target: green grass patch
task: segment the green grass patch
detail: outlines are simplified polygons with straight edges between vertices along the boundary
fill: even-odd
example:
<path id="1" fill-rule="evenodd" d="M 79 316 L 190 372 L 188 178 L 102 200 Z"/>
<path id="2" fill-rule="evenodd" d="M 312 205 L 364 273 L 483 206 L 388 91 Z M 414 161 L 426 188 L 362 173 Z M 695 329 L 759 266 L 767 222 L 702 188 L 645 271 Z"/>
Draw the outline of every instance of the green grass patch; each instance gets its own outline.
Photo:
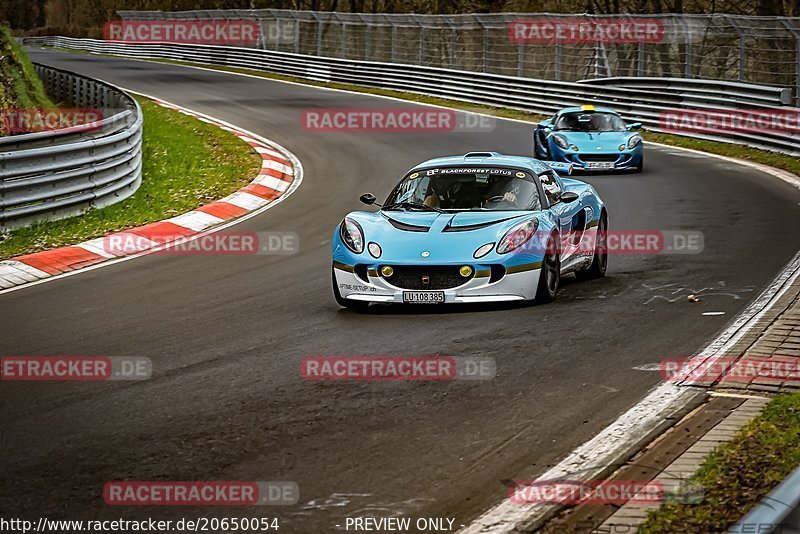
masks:
<path id="1" fill-rule="evenodd" d="M 498 117 L 513 119 L 535 123 L 546 117 L 516 109 L 468 103 L 449 99 L 428 96 L 412 93 L 338 83 L 321 82 L 255 70 L 193 63 L 163 59 L 153 59 L 148 61 L 206 68 L 227 72 L 247 74 L 269 79 L 298 83 L 306 85 L 337 89 L 402 99 L 423 104 L 429 104 L 467 111 L 489 114 Z M 727 143 L 710 141 L 675 135 L 650 132 L 645 129 L 642 133 L 646 140 L 716 154 L 739 158 L 767 165 L 800 175 L 800 158 L 789 156 L 774 152 Z"/>
<path id="2" fill-rule="evenodd" d="M 43 222 L 32 226 L 13 230 L 0 236 L 0 259 L 76 243 L 118 231 L 175 216 L 228 195 L 254 178 L 262 161 L 250 146 L 231 133 L 173 110 L 161 107 L 143 98 L 138 98 L 144 115 L 143 154 L 143 179 L 140 187 L 133 196 L 119 203 L 100 209 L 90 210 L 81 215 L 56 221 Z"/>
<path id="3" fill-rule="evenodd" d="M 46 93 L 41 80 L 36 73 L 32 63 L 14 39 L 8 28 L 0 25 L 0 109 L 21 108 L 50 108 L 55 106 Z"/>
<path id="4" fill-rule="evenodd" d="M 731 442 L 723 445 L 708 456 L 691 481 L 704 489 L 705 495 L 703 501 L 697 504 L 667 503 L 651 513 L 639 532 L 641 534 L 655 534 L 681 532 L 725 532 L 800 464 L 800 393 L 778 395 L 765 408 L 762 413 L 746 425 Z"/>

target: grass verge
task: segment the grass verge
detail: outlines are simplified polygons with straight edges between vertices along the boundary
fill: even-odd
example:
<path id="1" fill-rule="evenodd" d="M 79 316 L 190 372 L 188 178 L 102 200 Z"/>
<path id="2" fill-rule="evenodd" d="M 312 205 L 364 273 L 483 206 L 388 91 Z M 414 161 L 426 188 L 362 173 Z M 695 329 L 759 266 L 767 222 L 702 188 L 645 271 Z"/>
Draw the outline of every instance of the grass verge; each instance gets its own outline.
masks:
<path id="1" fill-rule="evenodd" d="M 147 61 L 212 69 L 221 71 L 252 75 L 268 79 L 293 82 L 306 85 L 351 91 L 374 95 L 391 97 L 415 102 L 492 115 L 498 117 L 519 120 L 533 123 L 542 120 L 543 116 L 515 109 L 468 103 L 455 100 L 384 89 L 338 83 L 322 82 L 250 69 L 211 65 L 164 59 L 148 59 Z M 747 160 L 781 169 L 795 174 L 800 175 L 800 158 L 734 144 L 697 139 L 675 135 L 645 131 L 644 138 L 649 141 Z M 57 48 L 55 49 L 73 53 L 87 53 L 89 52 Z M 96 54 L 117 57 L 109 54 Z"/>
<path id="2" fill-rule="evenodd" d="M 53 108 L 54 104 L 47 95 L 32 63 L 14 39 L 7 27 L 0 26 L 0 68 L 0 109 L 19 108 Z M 2 121 L 0 121 L 0 130 L 2 130 Z"/>
<path id="3" fill-rule="evenodd" d="M 82 215 L 61 220 L 44 222 L 0 235 L 0 259 L 76 243 L 110 233 L 160 220 L 186 212 L 227 195 L 252 180 L 258 171 L 261 160 L 251 147 L 232 134 L 215 126 L 155 104 L 149 100 L 138 97 L 144 116 L 143 151 L 143 179 L 140 187 L 133 196 L 119 203 L 101 209 L 91 210 Z"/>
<path id="4" fill-rule="evenodd" d="M 696 504 L 669 503 L 652 512 L 639 531 L 640 534 L 655 534 L 681 532 L 725 532 L 800 464 L 800 393 L 777 395 L 764 409 L 761 414 L 748 423 L 731 442 L 723 445 L 708 456 L 691 481 L 703 488 L 705 492 L 703 502 Z"/>

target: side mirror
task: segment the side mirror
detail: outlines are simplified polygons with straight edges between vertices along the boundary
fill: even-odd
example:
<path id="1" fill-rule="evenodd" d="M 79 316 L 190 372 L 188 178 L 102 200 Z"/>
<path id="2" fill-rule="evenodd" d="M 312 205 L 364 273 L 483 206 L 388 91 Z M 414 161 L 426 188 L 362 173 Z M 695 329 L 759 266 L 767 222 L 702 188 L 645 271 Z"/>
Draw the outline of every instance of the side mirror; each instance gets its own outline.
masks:
<path id="1" fill-rule="evenodd" d="M 367 193 L 360 196 L 360 201 L 365 204 L 367 205 L 371 205 L 375 204 L 376 200 L 376 198 L 373 194 L 369 193 Z"/>
<path id="2" fill-rule="evenodd" d="M 637 122 L 636 123 L 632 123 L 628 125 L 627 125 L 626 129 L 629 131 L 637 130 L 641 129 L 643 123 Z"/>
<path id="3" fill-rule="evenodd" d="M 559 200 L 567 204 L 577 201 L 579 199 L 579 195 L 577 193 L 570 191 L 565 191 L 560 195 Z"/>

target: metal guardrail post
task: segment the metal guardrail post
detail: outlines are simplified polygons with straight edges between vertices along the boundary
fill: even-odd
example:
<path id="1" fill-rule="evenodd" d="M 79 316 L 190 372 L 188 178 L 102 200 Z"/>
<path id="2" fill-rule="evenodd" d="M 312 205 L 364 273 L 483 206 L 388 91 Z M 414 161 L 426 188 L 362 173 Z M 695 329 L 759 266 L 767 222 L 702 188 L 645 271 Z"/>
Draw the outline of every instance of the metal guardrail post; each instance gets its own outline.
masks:
<path id="1" fill-rule="evenodd" d="M 785 19 L 781 19 L 782 25 L 791 33 L 795 40 L 795 85 L 794 89 L 795 93 L 794 98 L 795 106 L 800 107 L 800 31 L 789 24 L 789 22 Z"/>
<path id="2" fill-rule="evenodd" d="M 479 24 L 483 27 L 482 58 L 482 70 L 484 73 L 488 72 L 488 64 L 489 42 L 489 29 L 479 19 Z"/>
<path id="3" fill-rule="evenodd" d="M 722 17 L 733 26 L 739 36 L 738 59 L 738 81 L 745 81 L 746 55 L 746 35 L 738 23 L 735 18 L 730 17 L 726 15 Z"/>

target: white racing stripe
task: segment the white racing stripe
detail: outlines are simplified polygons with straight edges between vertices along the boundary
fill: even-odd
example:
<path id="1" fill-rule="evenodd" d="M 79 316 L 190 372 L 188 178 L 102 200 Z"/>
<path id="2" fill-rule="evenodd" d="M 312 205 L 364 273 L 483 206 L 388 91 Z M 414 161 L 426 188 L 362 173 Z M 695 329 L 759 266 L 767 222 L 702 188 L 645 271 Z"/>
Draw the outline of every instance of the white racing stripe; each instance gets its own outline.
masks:
<path id="1" fill-rule="evenodd" d="M 51 276 L 50 274 L 21 262 L 14 260 L 0 261 L 0 288 L 4 289 L 31 282 L 47 278 Z"/>
<path id="2" fill-rule="evenodd" d="M 220 202 L 226 202 L 250 211 L 257 209 L 269 203 L 270 201 L 246 192 L 238 191 L 220 200 Z"/>
<path id="3" fill-rule="evenodd" d="M 253 183 L 265 186 L 276 190 L 280 192 L 286 191 L 289 187 L 290 183 L 275 177 L 267 175 L 262 175 L 257 178 Z"/>
<path id="4" fill-rule="evenodd" d="M 199 211 L 191 211 L 164 221 L 165 222 L 169 222 L 196 231 L 201 231 L 221 223 L 225 220 L 207 213 Z"/>
<path id="5" fill-rule="evenodd" d="M 292 167 L 270 159 L 264 159 L 262 163 L 262 169 L 270 169 L 278 171 L 290 176 L 294 174 Z"/>

